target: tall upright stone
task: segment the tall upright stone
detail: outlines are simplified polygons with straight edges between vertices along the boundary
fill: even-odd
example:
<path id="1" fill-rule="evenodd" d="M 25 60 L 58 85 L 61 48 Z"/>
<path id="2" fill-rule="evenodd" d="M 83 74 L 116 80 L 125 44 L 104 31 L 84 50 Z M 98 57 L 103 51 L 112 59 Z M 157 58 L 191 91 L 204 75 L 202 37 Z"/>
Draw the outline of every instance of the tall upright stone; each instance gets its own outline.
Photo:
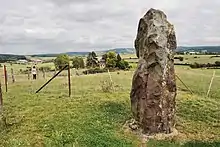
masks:
<path id="1" fill-rule="evenodd" d="M 154 9 L 150 9 L 145 15 L 144 17 L 140 19 L 139 24 L 137 36 L 135 42 L 135 46 L 137 55 L 139 59 L 138 66 L 134 74 L 132 84 L 132 89 L 130 95 L 133 115 L 135 119 L 138 123 L 142 129 L 144 133 L 148 134 L 163 133 L 167 134 L 172 132 L 175 125 L 174 117 L 175 113 L 175 108 L 176 86 L 174 66 L 174 51 L 177 46 L 175 33 L 174 26 L 167 21 L 167 17 L 162 11 Z"/>

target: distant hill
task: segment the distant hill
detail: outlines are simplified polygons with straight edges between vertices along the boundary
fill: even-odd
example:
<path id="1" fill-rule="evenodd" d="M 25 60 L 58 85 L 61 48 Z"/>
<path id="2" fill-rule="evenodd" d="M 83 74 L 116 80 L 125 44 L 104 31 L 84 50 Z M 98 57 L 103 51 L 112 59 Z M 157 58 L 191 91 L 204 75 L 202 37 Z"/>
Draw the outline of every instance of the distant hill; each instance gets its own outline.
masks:
<path id="1" fill-rule="evenodd" d="M 119 54 L 131 54 L 135 53 L 135 50 L 132 48 L 114 48 L 116 49 L 112 49 L 101 51 L 95 51 L 96 53 L 100 55 L 100 54 L 104 54 L 110 51 L 113 51 Z M 85 56 L 89 54 L 89 52 L 68 52 L 64 53 L 59 53 L 62 54 L 68 54 L 70 56 Z M 31 57 L 55 57 L 59 55 L 60 54 L 39 54 L 35 55 L 31 55 Z"/>
<path id="2" fill-rule="evenodd" d="M 199 52 L 203 50 L 207 50 L 207 52 L 220 52 L 220 46 L 195 46 L 191 47 L 179 46 L 177 49 L 178 52 L 191 51 Z"/>
<path id="3" fill-rule="evenodd" d="M 6 54 L 0 54 L 0 62 L 14 61 L 21 60 L 27 60 L 27 58 L 26 57 L 22 55 L 18 55 Z"/>
<path id="4" fill-rule="evenodd" d="M 179 46 L 176 51 L 178 52 L 191 51 L 199 52 L 203 50 L 207 50 L 207 52 L 220 52 L 220 46 L 192 46 L 188 47 L 184 46 Z M 106 53 L 110 51 L 113 51 L 117 53 L 118 54 L 134 54 L 136 52 L 134 48 L 114 48 L 116 49 L 112 49 L 100 51 L 94 51 L 99 55 L 101 55 Z M 67 54 L 71 56 L 85 56 L 89 54 L 89 52 L 67 52 L 63 54 Z M 32 57 L 55 57 L 60 54 L 44 54 L 42 55 L 32 55 Z"/>
<path id="5" fill-rule="evenodd" d="M 64 54 L 68 54 L 70 56 L 85 56 L 89 54 L 89 52 L 68 52 Z"/>
<path id="6" fill-rule="evenodd" d="M 192 46 L 188 47 L 184 46 L 179 46 L 176 51 L 178 52 L 191 51 L 199 52 L 203 50 L 207 50 L 207 52 L 219 52 L 220 54 L 220 46 Z M 110 51 L 113 51 L 119 54 L 133 54 L 135 53 L 135 49 L 133 48 L 114 48 L 116 49 L 112 49 L 101 51 L 96 51 L 97 54 L 100 55 L 104 54 Z M 11 61 L 19 60 L 21 59 L 25 60 L 28 59 L 24 56 L 20 55 L 0 54 L 0 55 L 0 62 Z M 90 53 L 88 52 L 68 52 L 64 53 L 60 53 L 63 54 L 67 54 L 71 56 L 86 56 Z M 35 55 L 30 55 L 28 56 L 35 57 L 55 57 L 59 55 L 60 54 L 37 54 Z"/>
<path id="7" fill-rule="evenodd" d="M 135 53 L 135 49 L 133 48 L 116 48 L 114 49 L 106 50 L 104 51 L 105 53 L 111 51 L 116 52 L 118 54 L 134 54 Z"/>
<path id="8" fill-rule="evenodd" d="M 34 55 L 30 55 L 28 56 L 35 57 L 55 57 L 60 54 L 36 54 Z"/>

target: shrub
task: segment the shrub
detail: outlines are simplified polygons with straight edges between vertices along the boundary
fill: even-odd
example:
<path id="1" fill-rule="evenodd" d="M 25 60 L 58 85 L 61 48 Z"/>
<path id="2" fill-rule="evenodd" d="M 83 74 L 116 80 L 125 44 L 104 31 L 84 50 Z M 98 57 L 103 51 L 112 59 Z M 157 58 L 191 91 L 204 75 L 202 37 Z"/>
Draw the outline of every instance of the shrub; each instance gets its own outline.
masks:
<path id="1" fill-rule="evenodd" d="M 83 58 L 77 57 L 76 57 L 72 59 L 72 64 L 73 68 L 79 69 L 80 68 L 84 68 L 85 66 Z"/>
<path id="2" fill-rule="evenodd" d="M 199 65 L 196 61 L 195 63 L 191 64 L 190 65 L 191 68 L 200 68 L 200 63 Z"/>
<path id="3" fill-rule="evenodd" d="M 215 58 L 220 57 L 219 55 L 215 55 L 217 56 L 212 56 L 209 58 Z"/>
<path id="4" fill-rule="evenodd" d="M 181 61 L 185 60 L 184 59 L 184 58 L 180 56 L 178 57 L 174 57 L 174 59 L 179 59 Z"/>
<path id="5" fill-rule="evenodd" d="M 93 68 L 94 69 L 90 69 L 83 71 L 83 74 L 87 74 L 85 75 L 90 74 L 102 73 L 107 72 L 107 69 Z"/>
<path id="6" fill-rule="evenodd" d="M 121 60 L 121 61 L 117 63 L 117 67 L 120 69 L 125 70 L 125 69 L 129 69 L 130 67 L 128 62 L 124 60 Z"/>
<path id="7" fill-rule="evenodd" d="M 215 64 L 209 64 L 211 63 L 204 64 L 200 64 L 195 62 L 194 64 L 190 64 L 190 67 L 193 68 L 207 68 L 214 67 L 215 68 L 220 66 L 220 61 L 216 61 Z"/>
<path id="8" fill-rule="evenodd" d="M 220 61 L 216 61 L 215 64 L 216 66 L 220 66 Z"/>
<path id="9" fill-rule="evenodd" d="M 101 88 L 103 92 L 112 92 L 114 89 L 114 84 L 109 80 L 105 80 L 101 81 Z"/>

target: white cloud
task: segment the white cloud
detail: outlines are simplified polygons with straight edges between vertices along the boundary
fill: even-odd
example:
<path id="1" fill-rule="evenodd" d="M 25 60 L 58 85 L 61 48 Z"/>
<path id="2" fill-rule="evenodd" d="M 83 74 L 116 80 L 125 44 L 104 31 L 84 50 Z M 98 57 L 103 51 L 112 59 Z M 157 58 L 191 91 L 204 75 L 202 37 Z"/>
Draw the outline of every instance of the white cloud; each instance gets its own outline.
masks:
<path id="1" fill-rule="evenodd" d="M 215 45 L 219 42 L 218 38 L 220 33 L 219 22 L 220 24 L 220 13 L 219 9 L 220 5 L 220 0 L 212 0 L 212 2 L 205 0 L 184 0 L 156 0 L 152 1 L 148 0 L 104 0 L 40 0 L 36 1 L 32 0 L 0 0 L 0 53 L 27 53 L 60 52 L 70 51 L 93 50 L 120 47 L 133 47 L 135 37 L 136 37 L 138 21 L 150 8 L 157 8 L 162 10 L 167 14 L 169 21 L 175 25 L 176 32 L 179 45 Z"/>

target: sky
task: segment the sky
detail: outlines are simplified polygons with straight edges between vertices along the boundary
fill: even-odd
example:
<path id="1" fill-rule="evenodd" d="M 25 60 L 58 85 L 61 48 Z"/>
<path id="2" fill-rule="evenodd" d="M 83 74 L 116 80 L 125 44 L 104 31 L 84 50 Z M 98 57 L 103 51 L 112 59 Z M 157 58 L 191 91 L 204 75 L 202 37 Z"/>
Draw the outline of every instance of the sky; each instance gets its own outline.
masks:
<path id="1" fill-rule="evenodd" d="M 0 0 L 0 53 L 26 54 L 51 53 L 57 53 L 73 51 L 84 51 L 101 50 L 115 48 L 130 48 L 134 47 L 134 40 L 136 37 L 139 19 L 151 8 L 160 9 L 167 15 L 169 21 L 174 25 L 179 46 L 185 45 L 189 46 L 200 45 L 220 45 L 220 9 L 220 0 L 136 0 Z"/>

